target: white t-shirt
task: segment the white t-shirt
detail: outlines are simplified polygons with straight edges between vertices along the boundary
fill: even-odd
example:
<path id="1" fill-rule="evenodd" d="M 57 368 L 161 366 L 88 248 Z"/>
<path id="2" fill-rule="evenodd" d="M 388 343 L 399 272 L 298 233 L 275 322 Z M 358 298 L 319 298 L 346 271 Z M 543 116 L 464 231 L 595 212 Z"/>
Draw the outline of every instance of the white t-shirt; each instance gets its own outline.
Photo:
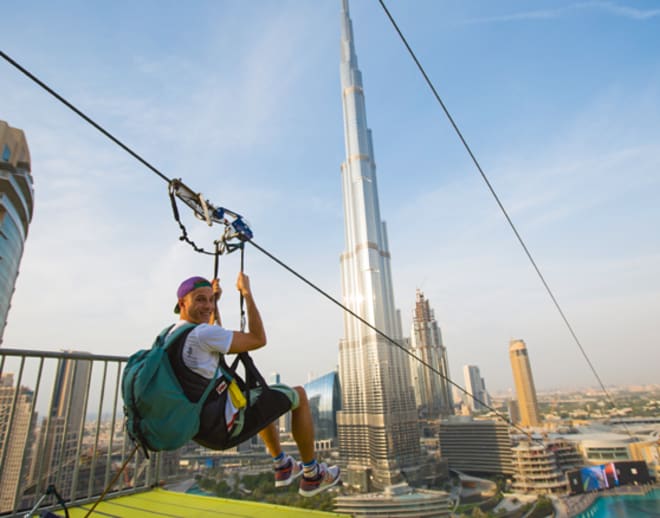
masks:
<path id="1" fill-rule="evenodd" d="M 220 354 L 228 354 L 233 337 L 233 332 L 217 325 L 199 324 L 189 333 L 183 346 L 183 352 L 182 356 L 184 364 L 194 372 L 210 380 L 214 377 L 218 364 Z M 231 428 L 238 411 L 232 403 L 231 398 L 227 397 L 225 411 L 225 416 L 228 430 Z M 189 322 L 180 319 L 172 329 L 169 334 Z"/>
<path id="2" fill-rule="evenodd" d="M 183 349 L 183 360 L 185 365 L 198 374 L 208 379 L 212 379 L 215 373 L 218 364 L 219 354 L 227 354 L 230 348 L 234 332 L 217 325 L 199 324 L 187 336 Z M 180 327 L 190 322 L 184 320 L 179 320 L 171 330 L 170 334 Z"/>

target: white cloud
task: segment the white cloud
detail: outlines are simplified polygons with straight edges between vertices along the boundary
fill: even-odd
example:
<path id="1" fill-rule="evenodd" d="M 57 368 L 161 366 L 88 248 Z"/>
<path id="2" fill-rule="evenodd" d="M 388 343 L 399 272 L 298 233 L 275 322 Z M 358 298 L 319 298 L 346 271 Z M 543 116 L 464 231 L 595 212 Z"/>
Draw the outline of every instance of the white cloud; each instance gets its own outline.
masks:
<path id="1" fill-rule="evenodd" d="M 616 15 L 635 20 L 646 20 L 660 16 L 660 9 L 642 9 L 635 7 L 622 5 L 612 2 L 589 2 L 582 4 L 577 4 L 581 7 L 589 8 L 592 7 L 599 8 Z"/>
<path id="2" fill-rule="evenodd" d="M 469 23 L 494 23 L 557 19 L 576 11 L 596 11 L 600 10 L 613 15 L 633 20 L 645 21 L 660 16 L 660 9 L 642 9 L 628 6 L 624 6 L 613 2 L 597 1 L 571 4 L 551 9 L 539 9 L 501 15 L 480 17 L 470 19 Z"/>

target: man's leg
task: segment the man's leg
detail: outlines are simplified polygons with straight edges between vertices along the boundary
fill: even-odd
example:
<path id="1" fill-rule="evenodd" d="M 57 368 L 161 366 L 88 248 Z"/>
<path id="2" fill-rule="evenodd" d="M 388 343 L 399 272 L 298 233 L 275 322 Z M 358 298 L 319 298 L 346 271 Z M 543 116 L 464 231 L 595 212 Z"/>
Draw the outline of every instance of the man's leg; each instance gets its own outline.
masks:
<path id="1" fill-rule="evenodd" d="M 297 445 L 301 456 L 301 460 L 305 463 L 309 463 L 315 458 L 314 451 L 314 427 L 311 412 L 305 390 L 301 387 L 294 387 L 299 397 L 299 404 L 297 408 L 292 411 L 292 434 Z M 279 456 L 282 452 L 280 441 L 279 432 L 275 421 L 259 432 L 259 435 L 265 444 L 270 454 L 275 458 Z"/>
<path id="2" fill-rule="evenodd" d="M 324 463 L 317 464 L 314 449 L 314 428 L 311 411 L 305 390 L 301 387 L 294 387 L 299 396 L 299 406 L 292 413 L 292 432 L 300 453 L 303 464 L 303 478 L 300 483 L 299 494 L 309 497 L 313 496 L 334 486 L 340 482 L 340 469 L 336 466 L 328 466 Z"/>
<path id="3" fill-rule="evenodd" d="M 292 411 L 292 434 L 297 445 L 301 456 L 301 460 L 306 464 L 315 459 L 314 448 L 314 426 L 311 411 L 305 390 L 299 386 L 294 388 L 299 396 L 299 404 L 297 408 Z"/>
<path id="4" fill-rule="evenodd" d="M 275 458 L 279 456 L 282 452 L 281 446 L 280 442 L 279 431 L 277 427 L 277 421 L 274 421 L 259 432 L 259 435 L 265 444 L 270 454 Z"/>
<path id="5" fill-rule="evenodd" d="M 340 469 L 336 466 L 328 466 L 324 463 L 318 464 L 315 457 L 314 444 L 314 428 L 311 411 L 305 390 L 301 387 L 294 387 L 295 394 L 288 388 L 290 392 L 289 398 L 295 408 L 292 412 L 292 433 L 299 450 L 302 461 L 302 466 L 284 453 L 281 448 L 279 433 L 275 422 L 263 429 L 259 433 L 274 461 L 276 487 L 287 486 L 302 474 L 303 478 L 300 485 L 299 493 L 304 496 L 313 496 L 334 486 L 340 482 Z"/>
<path id="6" fill-rule="evenodd" d="M 269 452 L 273 458 L 275 474 L 275 487 L 284 487 L 289 485 L 302 474 L 302 465 L 297 462 L 282 451 L 277 421 L 275 421 L 267 426 L 258 433 L 265 444 Z"/>

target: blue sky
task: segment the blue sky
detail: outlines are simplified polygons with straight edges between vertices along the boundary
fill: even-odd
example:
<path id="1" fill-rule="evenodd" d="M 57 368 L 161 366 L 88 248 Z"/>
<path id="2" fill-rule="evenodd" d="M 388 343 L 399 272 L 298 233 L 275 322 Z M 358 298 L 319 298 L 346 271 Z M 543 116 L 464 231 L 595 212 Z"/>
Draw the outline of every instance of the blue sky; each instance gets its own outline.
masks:
<path id="1" fill-rule="evenodd" d="M 411 1 L 388 4 L 527 243 L 605 383 L 658 383 L 660 295 L 660 9 L 655 2 Z M 339 299 L 339 255 L 343 250 L 343 215 L 339 166 L 344 157 L 339 78 L 339 1 L 194 2 L 183 8 L 179 2 L 23 2 L 3 10 L 2 49 L 171 177 L 178 177 L 212 201 L 247 216 L 259 244 Z M 364 77 L 369 125 L 373 131 L 382 215 L 388 224 L 395 296 L 407 330 L 417 287 L 430 299 L 447 345 L 452 377 L 463 386 L 462 365 L 477 364 L 491 391 L 512 387 L 507 351 L 510 338 L 526 340 L 539 389 L 595 385 L 595 380 L 489 193 L 376 1 L 351 2 L 358 60 Z M 150 344 L 156 333 L 169 322 L 179 280 L 193 274 L 211 275 L 212 261 L 179 242 L 165 183 L 3 61 L 0 65 L 0 119 L 25 131 L 31 153 L 36 195 L 35 209 L 3 346 L 55 350 L 65 348 L 123 355 Z M 286 383 L 300 383 L 335 368 L 342 328 L 342 312 L 252 248 L 246 262 L 269 335 L 269 346 L 254 355 L 265 372 L 279 371 Z M 238 298 L 233 287 L 239 260 L 232 254 L 222 264 L 224 322 L 237 327 Z M 186 216 L 194 240 L 208 247 L 221 232 Z"/>

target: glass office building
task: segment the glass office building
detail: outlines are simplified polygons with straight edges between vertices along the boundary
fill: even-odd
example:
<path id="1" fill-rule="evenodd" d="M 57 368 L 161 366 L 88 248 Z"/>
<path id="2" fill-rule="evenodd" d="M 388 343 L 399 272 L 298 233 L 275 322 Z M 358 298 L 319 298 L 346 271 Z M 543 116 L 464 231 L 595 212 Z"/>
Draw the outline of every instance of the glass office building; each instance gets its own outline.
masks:
<path id="1" fill-rule="evenodd" d="M 336 411 L 341 410 L 341 396 L 338 373 L 334 371 L 311 381 L 304 385 L 310 403 L 315 429 L 315 436 L 317 440 L 322 440 L 333 439 L 337 437 Z"/>
<path id="2" fill-rule="evenodd" d="M 33 212 L 33 190 L 29 151 L 23 131 L 9 126 L 6 122 L 0 120 L 0 344 L 1 344 L 20 263 L 29 226 Z"/>

